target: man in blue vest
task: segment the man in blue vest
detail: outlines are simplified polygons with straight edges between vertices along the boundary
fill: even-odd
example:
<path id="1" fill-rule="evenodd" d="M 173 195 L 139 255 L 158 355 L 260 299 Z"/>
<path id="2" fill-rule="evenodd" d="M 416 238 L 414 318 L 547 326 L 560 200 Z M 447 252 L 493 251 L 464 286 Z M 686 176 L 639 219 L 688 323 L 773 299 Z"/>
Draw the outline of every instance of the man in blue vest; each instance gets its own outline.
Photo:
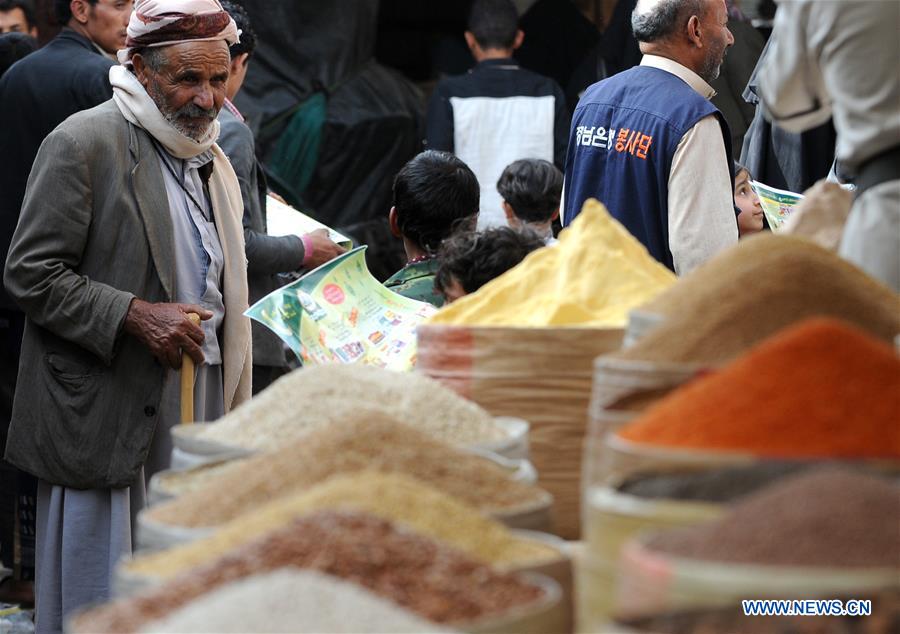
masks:
<path id="1" fill-rule="evenodd" d="M 582 97 L 573 117 L 568 148 L 564 192 L 564 224 L 570 223 L 588 198 L 597 198 L 662 263 L 681 276 L 739 240 L 733 201 L 731 136 L 723 116 L 708 100 L 715 93 L 708 83 L 717 78 L 726 50 L 734 41 L 727 27 L 728 15 L 724 0 L 639 0 L 632 16 L 632 26 L 644 57 L 640 65 L 591 86 Z"/>

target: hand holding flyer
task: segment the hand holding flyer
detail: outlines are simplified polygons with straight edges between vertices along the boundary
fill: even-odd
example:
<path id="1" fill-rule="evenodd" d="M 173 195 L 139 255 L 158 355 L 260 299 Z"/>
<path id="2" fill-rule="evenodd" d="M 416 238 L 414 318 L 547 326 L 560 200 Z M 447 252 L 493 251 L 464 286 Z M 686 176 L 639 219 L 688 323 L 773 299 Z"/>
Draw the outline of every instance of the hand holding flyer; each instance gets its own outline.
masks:
<path id="1" fill-rule="evenodd" d="M 252 306 L 245 314 L 274 331 L 305 364 L 348 363 L 364 363 L 399 371 L 410 370 L 416 363 L 416 326 L 437 310 L 430 304 L 409 299 L 387 289 L 373 277 L 366 267 L 363 246 L 348 252 L 309 273 L 298 280 L 271 293 Z"/>

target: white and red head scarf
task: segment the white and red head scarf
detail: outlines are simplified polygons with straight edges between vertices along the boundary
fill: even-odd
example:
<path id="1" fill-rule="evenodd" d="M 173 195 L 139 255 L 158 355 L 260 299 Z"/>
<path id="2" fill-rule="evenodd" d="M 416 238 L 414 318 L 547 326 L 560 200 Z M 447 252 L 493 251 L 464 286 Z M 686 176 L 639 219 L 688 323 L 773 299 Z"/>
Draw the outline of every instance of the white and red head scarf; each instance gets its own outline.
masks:
<path id="1" fill-rule="evenodd" d="M 208 41 L 223 40 L 231 46 L 238 42 L 240 33 L 234 21 L 217 0 L 136 0 L 127 30 L 126 47 L 118 51 L 119 62 L 129 67 L 132 54 L 141 48 L 167 46 L 192 41 Z"/>

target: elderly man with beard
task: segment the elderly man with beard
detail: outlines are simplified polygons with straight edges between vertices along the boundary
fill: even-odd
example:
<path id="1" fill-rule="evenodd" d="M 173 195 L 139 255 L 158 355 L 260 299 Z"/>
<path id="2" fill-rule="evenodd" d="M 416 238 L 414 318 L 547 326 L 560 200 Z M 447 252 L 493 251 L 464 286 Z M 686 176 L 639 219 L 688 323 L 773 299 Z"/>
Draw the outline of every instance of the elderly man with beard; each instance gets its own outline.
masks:
<path id="1" fill-rule="evenodd" d="M 6 454 L 8 461 L 38 477 L 36 619 L 38 632 L 60 632 L 63 621 L 76 607 L 109 598 L 111 573 L 119 556 L 130 552 L 133 516 L 142 507 L 145 477 L 167 465 L 170 450 L 168 428 L 179 420 L 178 371 L 184 352 L 196 362 L 194 420 L 212 420 L 249 398 L 251 383 L 250 323 L 245 316 L 247 289 L 239 186 L 228 160 L 215 143 L 229 69 L 229 45 L 239 40 L 236 26 L 216 0 L 138 0 L 128 28 L 127 48 L 118 53 L 122 65 L 110 68 L 113 100 L 68 118 L 47 137 L 36 158 L 5 270 L 5 287 L 26 314 L 21 366 Z M 188 313 L 198 313 L 203 325 L 193 325 Z"/>
<path id="2" fill-rule="evenodd" d="M 715 94 L 709 83 L 718 76 L 726 49 L 734 43 L 727 26 L 728 15 L 724 0 L 639 0 L 632 16 L 632 26 L 644 57 L 640 65 L 590 86 L 578 104 L 571 125 L 564 184 L 564 224 L 571 222 L 587 198 L 597 198 L 662 263 L 681 276 L 739 240 L 733 200 L 733 182 L 730 132 L 724 117 L 708 100 Z"/>

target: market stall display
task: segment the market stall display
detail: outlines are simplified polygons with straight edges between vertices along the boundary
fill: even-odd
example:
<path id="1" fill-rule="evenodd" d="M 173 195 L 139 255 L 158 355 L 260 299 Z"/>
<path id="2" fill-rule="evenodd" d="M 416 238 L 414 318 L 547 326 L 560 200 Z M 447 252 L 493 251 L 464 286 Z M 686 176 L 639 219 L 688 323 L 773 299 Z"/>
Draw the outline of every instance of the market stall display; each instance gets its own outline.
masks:
<path id="1" fill-rule="evenodd" d="M 854 325 L 879 338 L 890 340 L 900 329 L 900 297 L 830 251 L 801 239 L 766 234 L 742 241 L 691 273 L 670 289 L 630 313 L 624 348 L 596 360 L 591 416 L 603 416 L 603 409 L 642 411 L 673 390 L 703 372 L 725 364 L 780 329 L 813 316 L 832 316 Z"/>
<path id="2" fill-rule="evenodd" d="M 579 615 L 581 628 L 599 628 L 612 616 L 623 577 L 619 560 L 625 542 L 642 531 L 692 525 L 721 517 L 732 499 L 823 461 L 842 461 L 856 473 L 900 472 L 900 360 L 890 345 L 848 323 L 828 318 L 806 319 L 766 339 L 718 371 L 701 373 L 681 387 L 670 386 L 644 395 L 639 392 L 592 408 L 591 434 L 586 449 L 584 531 L 588 547 L 579 573 L 581 605 Z M 623 592 L 633 597 L 636 591 L 631 585 Z"/>
<path id="3" fill-rule="evenodd" d="M 555 496 L 556 533 L 571 540 L 580 534 L 579 488 L 582 448 L 594 358 L 619 348 L 628 311 L 675 283 L 675 278 L 611 217 L 601 204 L 589 201 L 581 215 L 561 234 L 560 244 L 533 252 L 517 267 L 442 310 L 418 329 L 419 371 L 441 381 L 495 415 L 525 417 L 531 424 L 529 443 L 541 485 Z"/>

